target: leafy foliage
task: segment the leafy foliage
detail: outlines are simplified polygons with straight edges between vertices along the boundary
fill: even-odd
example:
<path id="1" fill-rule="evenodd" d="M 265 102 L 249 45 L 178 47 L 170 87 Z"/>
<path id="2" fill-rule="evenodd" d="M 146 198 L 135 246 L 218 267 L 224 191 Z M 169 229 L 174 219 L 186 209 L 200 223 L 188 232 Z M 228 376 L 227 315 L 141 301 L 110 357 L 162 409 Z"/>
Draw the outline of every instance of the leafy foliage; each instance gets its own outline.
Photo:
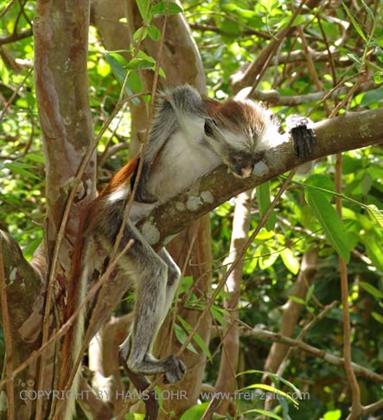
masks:
<path id="1" fill-rule="evenodd" d="M 265 326 L 271 330 L 278 330 L 282 315 L 280 309 L 289 296 L 299 270 L 302 254 L 315 247 L 319 254 L 318 271 L 304 299 L 294 298 L 303 308 L 302 319 L 295 329 L 296 334 L 328 304 L 340 297 L 337 254 L 348 261 L 354 361 L 373 370 L 381 368 L 383 357 L 383 229 L 383 150 L 377 146 L 345 153 L 343 160 L 343 221 L 336 213 L 334 207 L 334 159 L 329 157 L 317 163 L 308 175 L 297 176 L 270 219 L 246 253 L 240 303 L 240 319 L 250 326 Z M 314 82 L 308 68 L 301 38 L 295 35 L 285 38 L 257 87 L 261 91 L 276 89 L 282 97 L 302 96 L 322 90 L 328 92 L 339 86 L 346 87 L 344 91 L 325 100 L 301 101 L 295 106 L 277 104 L 274 108 L 282 121 L 291 113 L 307 114 L 315 121 L 322 119 L 340 103 L 339 113 L 383 107 L 383 31 L 382 12 L 378 2 L 357 1 L 350 4 L 342 1 L 342 8 L 320 7 L 303 13 L 296 18 L 293 28 L 301 28 L 309 45 L 320 84 Z M 31 36 L 1 45 L 0 80 L 0 221 L 22 245 L 25 254 L 29 259 L 42 239 L 45 209 L 44 188 L 44 160 L 33 79 L 33 50 Z M 268 0 L 209 0 L 204 2 L 191 0 L 183 2 L 183 9 L 201 53 L 208 82 L 210 96 L 222 99 L 230 94 L 232 76 L 249 64 L 281 28 L 285 28 L 292 16 L 291 2 Z M 88 60 L 90 104 L 96 133 L 111 114 L 121 95 L 147 94 L 140 79 L 140 71 L 155 69 L 156 61 L 139 47 L 147 37 L 156 42 L 161 35 L 154 18 L 162 14 L 178 14 L 181 9 L 175 3 L 138 0 L 137 4 L 144 23 L 134 34 L 135 44 L 126 51 L 111 52 L 105 50 L 95 29 L 91 28 Z M 316 419 L 337 419 L 345 416 L 350 402 L 343 371 L 314 357 L 295 351 L 284 376 L 298 388 L 309 392 L 310 398 L 298 401 L 299 411 L 290 400 L 289 386 L 282 378 L 273 378 L 273 385 L 266 389 L 254 375 L 240 375 L 237 388 L 256 388 L 279 395 L 278 405 L 267 413 L 263 410 L 263 398 L 235 401 L 238 409 L 247 419 L 262 414 L 271 418 Z M 130 114 L 124 107 L 97 146 L 100 160 L 116 145 L 122 152 L 110 155 L 98 169 L 101 183 L 126 160 L 130 136 Z M 214 280 L 218 281 L 225 269 L 223 262 L 229 248 L 234 202 L 227 202 L 211 214 L 214 261 Z M 335 307 L 307 333 L 305 340 L 316 347 L 333 354 L 339 354 L 342 336 L 341 310 Z M 0 39 L 29 31 L 34 15 L 34 2 L 15 2 L 0 22 Z M 244 369 L 261 370 L 270 345 L 245 336 L 241 341 L 241 365 Z M 278 178 L 259 188 L 253 200 L 251 231 L 255 228 L 280 183 Z M 210 358 L 206 380 L 214 384 L 219 360 L 219 339 L 213 339 L 209 349 L 198 335 L 188 347 L 192 352 L 202 352 Z M 381 386 L 360 378 L 363 404 L 370 404 L 381 397 Z M 215 325 L 223 325 L 223 291 L 211 311 Z M 179 317 L 176 327 L 176 338 L 182 343 L 192 327 Z M 186 411 L 181 419 L 199 419 L 207 406 L 205 402 Z M 198 309 L 204 306 L 197 296 L 191 294 L 186 304 Z M 346 95 L 356 84 L 360 85 L 349 100 Z M 181 294 L 191 287 L 186 277 Z M 0 0 L 0 11 L 11 2 Z"/>

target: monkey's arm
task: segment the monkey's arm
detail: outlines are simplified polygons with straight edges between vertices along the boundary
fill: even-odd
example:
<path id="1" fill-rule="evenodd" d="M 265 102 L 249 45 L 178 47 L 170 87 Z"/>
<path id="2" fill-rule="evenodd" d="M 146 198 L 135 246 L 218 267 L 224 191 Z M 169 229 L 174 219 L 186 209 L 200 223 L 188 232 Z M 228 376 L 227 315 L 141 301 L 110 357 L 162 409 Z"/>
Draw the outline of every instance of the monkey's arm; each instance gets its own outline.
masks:
<path id="1" fill-rule="evenodd" d="M 315 133 L 313 129 L 313 124 L 311 120 L 305 117 L 297 115 L 290 115 L 286 121 L 287 129 L 293 140 L 294 148 L 295 153 L 297 157 L 301 159 L 305 159 L 309 157 L 313 152 L 313 147 L 315 143 Z"/>

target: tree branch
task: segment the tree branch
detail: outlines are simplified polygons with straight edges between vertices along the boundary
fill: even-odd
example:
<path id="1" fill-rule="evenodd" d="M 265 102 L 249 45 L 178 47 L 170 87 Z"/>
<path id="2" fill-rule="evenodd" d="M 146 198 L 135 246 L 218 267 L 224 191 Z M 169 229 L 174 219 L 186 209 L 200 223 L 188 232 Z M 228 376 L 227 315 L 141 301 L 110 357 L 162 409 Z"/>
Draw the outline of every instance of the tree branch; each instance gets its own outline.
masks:
<path id="1" fill-rule="evenodd" d="M 253 328 L 244 335 L 249 335 L 263 341 L 266 340 L 285 344 L 289 346 L 295 347 L 322 359 L 331 364 L 338 366 L 344 366 L 344 358 L 339 357 L 310 345 L 302 341 L 290 338 L 283 335 L 259 328 Z M 374 372 L 356 363 L 352 363 L 351 366 L 356 375 L 367 378 L 374 382 L 383 383 L 383 375 Z"/>
<path id="2" fill-rule="evenodd" d="M 18 33 L 14 33 L 10 35 L 2 37 L 0 37 L 0 45 L 3 45 L 18 41 L 19 40 L 24 39 L 28 37 L 32 36 L 33 32 L 32 29 L 28 29 Z"/>
<path id="3" fill-rule="evenodd" d="M 157 248 L 168 238 L 181 230 L 193 220 L 208 212 L 229 199 L 272 178 L 282 174 L 307 161 L 314 160 L 330 155 L 383 142 L 383 108 L 374 110 L 350 113 L 340 117 L 324 120 L 315 124 L 316 142 L 313 153 L 310 159 L 300 160 L 295 156 L 291 142 L 287 141 L 272 149 L 266 151 L 264 159 L 255 166 L 252 177 L 245 179 L 239 179 L 230 174 L 225 166 L 221 166 L 199 180 L 186 192 L 182 193 L 155 209 L 151 214 L 140 226 L 143 233 L 149 242 Z"/>
<path id="4" fill-rule="evenodd" d="M 345 94 L 350 90 L 346 87 L 340 87 L 331 91 L 319 91 L 301 95 L 296 95 L 286 96 L 282 95 L 276 90 L 269 90 L 265 91 L 255 90 L 251 92 L 250 97 L 256 100 L 265 102 L 272 105 L 295 106 L 302 104 L 321 101 L 325 98 L 329 98 L 333 99 Z M 358 93 L 371 90 L 377 88 L 377 85 L 370 81 L 362 84 L 356 89 L 355 93 Z M 251 91 L 251 87 L 243 89 L 243 94 Z"/>

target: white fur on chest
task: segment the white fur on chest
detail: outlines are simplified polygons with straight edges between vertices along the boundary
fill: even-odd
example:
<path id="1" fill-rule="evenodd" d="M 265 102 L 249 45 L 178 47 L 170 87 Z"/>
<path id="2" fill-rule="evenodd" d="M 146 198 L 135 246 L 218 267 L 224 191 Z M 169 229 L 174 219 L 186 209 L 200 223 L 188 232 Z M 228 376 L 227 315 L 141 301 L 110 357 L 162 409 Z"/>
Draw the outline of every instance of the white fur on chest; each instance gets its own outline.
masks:
<path id="1" fill-rule="evenodd" d="M 220 159 L 216 154 L 205 146 L 201 145 L 201 141 L 203 134 L 203 126 L 195 125 L 193 132 L 186 133 L 179 131 L 172 135 L 161 154 L 160 160 L 151 174 L 148 184 L 148 191 L 152 194 L 159 198 L 159 202 L 164 202 L 189 187 L 194 181 L 218 166 Z"/>

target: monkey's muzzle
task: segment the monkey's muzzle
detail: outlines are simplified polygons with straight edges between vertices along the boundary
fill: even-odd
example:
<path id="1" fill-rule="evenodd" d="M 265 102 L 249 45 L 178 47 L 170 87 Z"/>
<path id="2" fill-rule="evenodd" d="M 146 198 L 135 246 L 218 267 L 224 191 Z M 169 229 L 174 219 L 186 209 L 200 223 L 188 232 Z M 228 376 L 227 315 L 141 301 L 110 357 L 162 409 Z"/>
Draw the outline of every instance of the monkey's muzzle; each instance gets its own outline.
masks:
<path id="1" fill-rule="evenodd" d="M 247 178 L 251 176 L 253 171 L 253 166 L 246 166 L 244 167 L 237 167 L 233 168 L 232 173 L 233 171 L 233 175 L 239 178 Z"/>

